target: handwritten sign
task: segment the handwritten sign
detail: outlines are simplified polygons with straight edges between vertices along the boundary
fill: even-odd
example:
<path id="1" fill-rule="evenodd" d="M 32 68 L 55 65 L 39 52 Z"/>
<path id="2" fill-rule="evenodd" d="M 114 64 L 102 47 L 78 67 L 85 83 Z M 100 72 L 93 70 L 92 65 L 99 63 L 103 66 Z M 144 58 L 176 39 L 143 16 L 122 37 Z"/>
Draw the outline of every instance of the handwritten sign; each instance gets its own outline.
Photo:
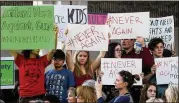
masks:
<path id="1" fill-rule="evenodd" d="M 87 25 L 73 24 L 69 24 L 68 26 L 69 32 L 67 36 L 66 45 L 66 49 L 69 50 L 79 50 L 96 51 L 107 51 L 108 49 L 108 33 L 109 27 L 106 25 Z"/>
<path id="2" fill-rule="evenodd" d="M 53 6 L 3 6 L 5 7 L 1 7 L 3 11 L 1 13 L 1 49 L 3 50 L 7 50 L 12 49 L 10 50 L 27 49 L 54 49 L 55 47 L 55 36 L 54 27 Z"/>
<path id="3" fill-rule="evenodd" d="M 107 16 L 106 14 L 88 14 L 88 24 L 95 24 L 102 25 L 106 24 Z"/>
<path id="4" fill-rule="evenodd" d="M 155 59 L 155 63 L 157 66 L 156 76 L 157 80 L 157 84 L 166 84 L 173 83 L 177 84 L 178 82 L 178 57 L 170 57 L 168 58 L 157 58 Z"/>
<path id="5" fill-rule="evenodd" d="M 101 71 L 105 72 L 104 73 L 104 75 L 102 77 L 102 83 L 105 85 L 114 85 L 114 83 L 116 79 L 117 74 L 121 71 L 124 70 L 128 71 L 133 74 L 138 74 L 140 77 L 140 73 L 142 73 L 142 59 L 123 59 L 119 58 L 121 59 L 115 58 L 102 58 L 101 61 Z M 140 78 L 140 81 L 136 81 L 138 82 L 133 85 L 142 85 L 142 78 Z"/>
<path id="6" fill-rule="evenodd" d="M 55 5 L 54 7 L 54 11 L 55 23 L 56 23 L 60 30 L 59 29 L 58 40 L 58 44 L 60 44 L 61 41 L 65 41 L 66 39 L 66 35 L 64 33 L 66 29 L 68 23 L 73 24 L 87 24 L 88 22 L 87 15 L 88 17 L 87 12 L 87 6 L 83 6 L 71 5 Z M 61 45 L 57 45 L 57 48 L 60 48 L 60 46 Z"/>
<path id="7" fill-rule="evenodd" d="M 14 66 L 14 58 L 10 57 L 1 57 L 0 70 L 1 70 L 0 75 L 1 80 L 0 78 L 1 82 L 0 80 L 1 83 L 0 84 L 1 85 L 1 89 L 13 89 L 14 87 L 15 81 Z"/>
<path id="8" fill-rule="evenodd" d="M 146 38 L 145 41 L 147 46 L 149 42 L 152 38 L 161 38 L 164 42 L 165 43 L 164 47 L 170 50 L 171 50 L 175 49 L 173 48 L 174 40 L 174 21 L 173 16 L 166 16 L 168 17 L 156 18 L 150 18 L 150 25 L 149 38 Z"/>
<path id="9" fill-rule="evenodd" d="M 143 36 L 141 37 L 148 38 L 149 36 L 149 12 L 138 12 L 136 13 L 108 13 L 108 19 L 112 20 L 111 21 L 110 34 L 111 32 L 111 39 L 134 39 L 138 36 Z"/>

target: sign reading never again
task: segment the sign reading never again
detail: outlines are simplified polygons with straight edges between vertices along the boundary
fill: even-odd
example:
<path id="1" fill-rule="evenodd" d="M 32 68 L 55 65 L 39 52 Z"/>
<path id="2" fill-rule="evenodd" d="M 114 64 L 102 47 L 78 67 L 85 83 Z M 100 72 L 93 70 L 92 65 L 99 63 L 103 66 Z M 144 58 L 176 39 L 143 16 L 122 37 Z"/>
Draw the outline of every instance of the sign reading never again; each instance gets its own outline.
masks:
<path id="1" fill-rule="evenodd" d="M 10 50 L 27 49 L 54 49 L 55 47 L 55 40 L 54 21 L 54 7 L 52 6 L 7 6 L 9 7 L 6 6 L 2 7 L 1 8 L 1 34 L 2 32 L 1 39 L 1 49 L 3 50 L 7 50 L 12 49 Z"/>
<path id="2" fill-rule="evenodd" d="M 3 60 L 3 58 L 9 58 L 7 57 L 1 57 L 1 61 L 0 68 L 1 72 L 0 75 L 1 80 L 0 78 L 1 85 L 1 89 L 5 88 L 8 89 L 8 86 L 13 86 L 15 84 L 14 71 L 14 60 L 12 59 L 7 60 Z"/>

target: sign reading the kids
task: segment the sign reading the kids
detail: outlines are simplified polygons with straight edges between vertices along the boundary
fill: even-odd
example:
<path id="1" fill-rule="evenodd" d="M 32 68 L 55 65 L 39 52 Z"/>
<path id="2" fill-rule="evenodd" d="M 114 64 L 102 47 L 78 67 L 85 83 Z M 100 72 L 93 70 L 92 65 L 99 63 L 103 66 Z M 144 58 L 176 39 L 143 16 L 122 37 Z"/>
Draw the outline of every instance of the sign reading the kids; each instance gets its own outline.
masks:
<path id="1" fill-rule="evenodd" d="M 111 39 L 134 39 L 138 36 L 143 36 L 141 37 L 148 38 L 149 36 L 149 12 L 139 12 L 135 13 L 109 13 L 108 16 L 108 20 L 112 21 L 110 22 L 111 26 L 110 27 Z"/>
<path id="2" fill-rule="evenodd" d="M 115 79 L 116 81 L 116 76 L 117 76 L 119 72 L 123 70 L 128 71 L 134 75 L 134 74 L 138 74 L 140 76 L 140 75 L 142 72 L 142 59 L 123 59 L 119 58 L 121 59 L 113 58 L 102 58 L 101 61 L 101 71 L 105 72 L 104 73 L 104 75 L 102 77 L 102 83 L 105 85 L 114 85 Z M 142 78 L 140 77 L 140 81 L 135 81 L 137 82 L 133 85 L 142 85 Z"/>
<path id="3" fill-rule="evenodd" d="M 170 50 L 171 50 L 175 49 L 173 48 L 174 40 L 174 21 L 173 16 L 166 16 L 168 17 L 156 18 L 150 18 L 150 27 L 149 31 L 150 29 L 149 34 L 150 32 L 149 36 L 150 37 L 145 39 L 146 43 L 147 46 L 149 42 L 152 38 L 161 38 L 164 42 L 165 43 L 164 47 Z"/>
<path id="4" fill-rule="evenodd" d="M 102 25 L 106 24 L 107 16 L 106 14 L 88 14 L 88 24 L 95 24 Z"/>
<path id="5" fill-rule="evenodd" d="M 0 81 L 1 89 L 13 89 L 14 87 L 15 82 L 15 78 L 13 77 L 15 77 L 14 72 L 14 58 L 10 57 L 1 57 L 0 70 L 1 71 L 0 74 L 0 79 L 1 77 Z"/>
<path id="6" fill-rule="evenodd" d="M 13 50 L 26 49 L 54 49 L 55 47 L 55 41 L 54 22 L 53 6 L 3 6 L 5 7 L 1 7 L 1 41 L 1 49 L 5 50 L 9 50 L 9 49 Z"/>
<path id="7" fill-rule="evenodd" d="M 107 51 L 108 49 L 108 35 L 109 27 L 106 25 L 89 25 L 73 24 L 69 24 L 68 27 L 68 33 L 66 43 L 66 49 L 69 50 L 79 50 L 96 51 Z"/>
<path id="8" fill-rule="evenodd" d="M 178 84 L 178 57 L 171 57 L 167 58 L 157 58 L 155 59 L 155 63 L 157 67 L 156 76 L 157 80 L 157 84 L 170 84 L 168 83 Z"/>
<path id="9" fill-rule="evenodd" d="M 55 5 L 54 8 L 55 23 L 56 23 L 60 30 L 59 29 L 58 40 L 59 38 L 58 43 L 62 42 L 60 41 L 65 41 L 66 39 L 66 35 L 64 35 L 66 28 L 66 27 L 68 23 L 73 24 L 87 24 L 88 22 L 87 15 L 88 17 L 87 12 L 87 6 L 83 6 L 69 5 Z M 61 47 L 56 47 L 59 48 Z"/>

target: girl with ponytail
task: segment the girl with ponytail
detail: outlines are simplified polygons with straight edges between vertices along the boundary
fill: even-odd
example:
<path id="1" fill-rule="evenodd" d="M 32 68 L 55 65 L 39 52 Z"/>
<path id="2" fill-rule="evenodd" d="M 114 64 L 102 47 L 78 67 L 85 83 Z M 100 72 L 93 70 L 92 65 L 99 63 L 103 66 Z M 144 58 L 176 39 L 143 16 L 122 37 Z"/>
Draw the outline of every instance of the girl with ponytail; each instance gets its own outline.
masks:
<path id="1" fill-rule="evenodd" d="M 133 100 L 130 94 L 130 88 L 134 85 L 132 84 L 136 83 L 136 79 L 138 82 L 140 79 L 139 75 L 135 74 L 136 75 L 132 75 L 130 72 L 126 71 L 122 70 L 124 71 L 121 71 L 117 74 L 115 82 L 114 81 L 115 87 L 118 91 L 119 89 L 119 95 L 113 98 L 109 103 L 116 103 L 114 102 L 121 103 L 129 103 L 133 102 Z M 98 101 L 99 103 L 103 103 L 104 101 L 104 99 L 102 97 L 102 83 L 101 81 L 99 82 L 100 81 L 96 82 L 96 89 Z"/>

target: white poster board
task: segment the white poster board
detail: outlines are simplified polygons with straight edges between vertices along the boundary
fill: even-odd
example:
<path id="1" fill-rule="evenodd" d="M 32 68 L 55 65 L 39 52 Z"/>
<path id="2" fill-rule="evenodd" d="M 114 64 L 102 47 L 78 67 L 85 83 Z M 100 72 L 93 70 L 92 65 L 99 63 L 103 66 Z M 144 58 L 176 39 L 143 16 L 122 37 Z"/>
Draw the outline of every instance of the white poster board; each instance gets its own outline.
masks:
<path id="1" fill-rule="evenodd" d="M 108 20 L 111 20 L 110 27 L 111 39 L 134 39 L 138 36 L 143 36 L 141 37 L 148 38 L 149 36 L 149 12 L 137 12 L 135 13 L 108 13 Z"/>
<path id="2" fill-rule="evenodd" d="M 174 17 L 172 16 L 166 16 L 168 17 L 156 18 L 150 18 L 150 25 L 149 34 L 149 38 L 147 38 L 145 39 L 146 45 L 147 47 L 149 42 L 152 38 L 160 38 L 164 41 L 165 45 L 164 46 L 165 48 L 170 50 L 174 50 L 173 46 L 174 48 Z"/>
<path id="3" fill-rule="evenodd" d="M 107 51 L 108 49 L 108 35 L 109 27 L 106 25 L 89 25 L 73 24 L 69 24 L 68 27 L 68 31 L 69 29 L 66 41 L 66 50 L 78 50 L 95 51 Z"/>
<path id="4" fill-rule="evenodd" d="M 88 24 L 87 11 L 87 6 L 83 6 L 71 5 L 55 5 L 54 7 L 54 11 L 55 23 L 58 27 L 59 28 L 58 41 L 57 45 L 57 49 L 58 49 L 62 48 L 60 47 L 61 41 L 65 41 L 66 39 L 66 35 L 64 35 L 68 23 L 75 24 Z"/>
<path id="5" fill-rule="evenodd" d="M 116 76 L 120 71 L 124 70 L 128 71 L 134 75 L 134 74 L 138 74 L 140 76 L 140 75 L 142 72 L 142 59 L 131 59 L 115 58 L 102 58 L 101 61 L 101 71 L 105 72 L 104 73 L 104 75 L 102 77 L 102 84 L 105 85 L 114 85 L 115 79 L 116 81 Z M 138 82 L 133 85 L 142 85 L 142 78 L 140 77 L 140 81 L 136 81 Z"/>
<path id="6" fill-rule="evenodd" d="M 155 63 L 157 67 L 156 74 L 157 83 L 158 85 L 163 84 L 175 83 L 174 84 L 178 83 L 178 57 L 169 57 L 167 58 L 157 58 L 155 59 Z"/>

